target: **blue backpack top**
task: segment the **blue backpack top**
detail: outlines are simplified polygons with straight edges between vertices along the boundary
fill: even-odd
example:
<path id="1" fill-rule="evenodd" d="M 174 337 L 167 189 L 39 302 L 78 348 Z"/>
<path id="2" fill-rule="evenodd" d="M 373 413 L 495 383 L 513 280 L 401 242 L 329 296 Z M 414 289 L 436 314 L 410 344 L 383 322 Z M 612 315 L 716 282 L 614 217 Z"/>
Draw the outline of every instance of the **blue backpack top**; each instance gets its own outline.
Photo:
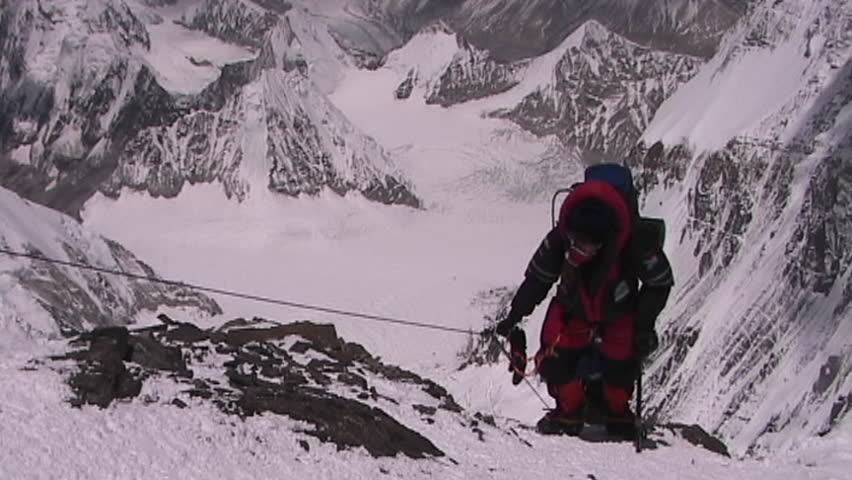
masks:
<path id="1" fill-rule="evenodd" d="M 590 166 L 585 169 L 584 176 L 584 181 L 603 181 L 612 185 L 628 196 L 633 196 L 637 193 L 634 186 L 632 174 L 629 168 L 615 163 L 603 163 Z"/>
<path id="2" fill-rule="evenodd" d="M 639 216 L 638 192 L 634 186 L 632 174 L 628 167 L 614 163 L 603 163 L 586 167 L 584 174 L 584 181 L 602 181 L 610 184 L 623 193 L 627 201 L 629 206 L 635 215 Z"/>

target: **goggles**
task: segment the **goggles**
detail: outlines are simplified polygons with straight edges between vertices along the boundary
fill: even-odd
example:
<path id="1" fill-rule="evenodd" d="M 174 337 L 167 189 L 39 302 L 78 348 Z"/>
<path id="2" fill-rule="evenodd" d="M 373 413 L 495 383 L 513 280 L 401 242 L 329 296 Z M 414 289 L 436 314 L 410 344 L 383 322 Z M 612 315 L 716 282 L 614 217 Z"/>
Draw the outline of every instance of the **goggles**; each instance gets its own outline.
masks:
<path id="1" fill-rule="evenodd" d="M 568 262 L 574 266 L 578 266 L 588 262 L 593 259 L 602 248 L 602 244 L 582 238 L 569 231 L 565 236 L 568 248 L 566 250 L 565 257 Z"/>

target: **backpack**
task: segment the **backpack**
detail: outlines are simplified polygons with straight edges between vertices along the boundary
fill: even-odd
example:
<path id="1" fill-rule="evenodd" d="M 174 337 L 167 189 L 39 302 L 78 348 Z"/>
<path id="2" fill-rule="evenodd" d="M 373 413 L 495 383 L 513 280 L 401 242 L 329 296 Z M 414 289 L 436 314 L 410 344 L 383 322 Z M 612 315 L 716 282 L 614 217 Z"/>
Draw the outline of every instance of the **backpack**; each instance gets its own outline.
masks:
<path id="1" fill-rule="evenodd" d="M 639 213 L 638 192 L 634 185 L 632 173 L 628 167 L 614 163 L 602 163 L 587 167 L 584 172 L 584 182 L 593 181 L 603 181 L 613 186 L 623 194 L 636 219 L 635 223 L 633 240 L 630 247 L 638 255 L 658 248 L 662 249 L 665 242 L 665 222 L 661 219 L 644 217 Z M 569 194 L 581 183 L 576 183 L 570 187 L 557 190 L 554 194 L 552 200 L 552 209 L 551 213 L 553 226 L 556 227 L 556 200 L 561 193 Z"/>
<path id="2" fill-rule="evenodd" d="M 610 184 L 622 193 L 627 201 L 628 205 L 635 215 L 639 216 L 638 199 L 638 192 L 634 186 L 632 174 L 629 168 L 625 166 L 613 163 L 602 163 L 587 167 L 584 172 L 584 181 L 602 181 Z"/>

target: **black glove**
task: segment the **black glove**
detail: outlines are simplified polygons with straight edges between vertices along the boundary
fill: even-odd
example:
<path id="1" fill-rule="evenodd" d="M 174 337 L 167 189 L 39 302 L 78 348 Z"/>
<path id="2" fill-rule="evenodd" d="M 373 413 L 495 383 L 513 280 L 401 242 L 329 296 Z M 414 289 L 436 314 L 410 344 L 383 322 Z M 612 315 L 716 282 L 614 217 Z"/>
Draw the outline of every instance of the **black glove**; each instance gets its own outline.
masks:
<path id="1" fill-rule="evenodd" d="M 497 325 L 495 331 L 499 335 L 504 337 L 508 337 L 513 328 L 521 321 L 521 317 L 517 315 L 510 312 L 505 319 L 501 320 Z"/>
<path id="2" fill-rule="evenodd" d="M 636 350 L 637 356 L 641 359 L 646 358 L 658 348 L 659 344 L 658 336 L 654 330 L 639 330 L 636 335 Z"/>
<path id="3" fill-rule="evenodd" d="M 526 337 L 524 331 L 518 328 L 514 328 L 510 333 L 508 337 L 510 346 L 510 360 L 509 371 L 513 374 L 512 381 L 513 386 L 519 384 L 523 379 L 525 375 L 527 363 L 526 348 Z"/>

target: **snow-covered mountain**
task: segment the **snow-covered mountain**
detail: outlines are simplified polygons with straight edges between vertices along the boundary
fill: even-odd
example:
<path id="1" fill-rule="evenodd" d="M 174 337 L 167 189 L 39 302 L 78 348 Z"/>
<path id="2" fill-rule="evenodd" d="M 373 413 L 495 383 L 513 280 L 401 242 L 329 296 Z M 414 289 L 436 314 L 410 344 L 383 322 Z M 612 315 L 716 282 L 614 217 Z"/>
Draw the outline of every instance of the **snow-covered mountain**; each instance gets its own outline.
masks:
<path id="1" fill-rule="evenodd" d="M 629 157 L 644 195 L 644 211 L 667 218 L 678 287 L 661 321 L 665 341 L 648 372 L 648 393 L 656 419 L 696 422 L 722 436 L 739 453 L 807 443 L 807 436 L 847 428 L 852 400 L 850 334 L 850 155 L 850 11 L 845 1 L 607 0 L 598 2 L 516 1 L 343 0 L 63 1 L 5 2 L 0 16 L 0 178 L 30 199 L 76 214 L 97 191 L 116 198 L 128 187 L 175 201 L 125 194 L 115 203 L 97 194 L 85 217 L 176 278 L 386 314 L 475 331 L 496 313 L 477 305 L 477 292 L 496 291 L 504 297 L 548 227 L 550 189 L 573 182 L 583 163 Z M 454 372 L 461 342 L 386 328 L 370 329 L 339 319 L 338 329 L 419 371 L 452 371 L 452 388 L 461 402 L 534 419 L 542 406 L 528 391 L 507 393 L 505 366 L 485 365 Z M 324 193 L 356 190 L 381 203 L 421 204 L 413 191 L 428 188 L 429 210 L 390 209 Z M 231 205 L 196 183 L 212 183 L 239 200 L 263 188 L 261 201 Z M 257 316 L 260 306 L 233 303 L 226 310 Z M 651 479 L 666 469 L 652 462 L 644 475 Z M 297 202 L 279 201 L 303 193 L 320 195 Z M 126 225 L 131 213 L 146 225 Z"/>
<path id="2" fill-rule="evenodd" d="M 0 351 L 24 340 L 51 338 L 96 326 L 125 325 L 134 321 L 141 311 L 155 311 L 161 306 L 190 308 L 206 314 L 222 313 L 215 301 L 186 288 L 159 284 L 44 262 L 35 259 L 13 256 L 3 253 L 0 257 Z M 104 269 L 144 276 L 155 276 L 154 271 L 120 244 L 87 231 L 75 219 L 22 199 L 8 190 L 0 188 L 0 245 L 4 250 L 45 257 L 65 262 L 81 263 Z"/>
<path id="3" fill-rule="evenodd" d="M 480 50 L 445 26 L 424 29 L 403 47 L 389 55 L 385 66 L 399 72 L 406 72 L 395 91 L 397 98 L 408 99 L 416 89 L 427 103 L 447 106 L 500 95 L 500 99 L 486 115 L 510 120 L 539 137 L 554 136 L 577 162 L 588 164 L 610 158 L 623 158 L 635 145 L 659 106 L 684 82 L 692 77 L 703 62 L 700 58 L 642 47 L 609 30 L 596 21 L 588 21 L 578 28 L 554 49 L 539 57 L 508 63 L 497 61 L 490 51 Z"/>
<path id="4" fill-rule="evenodd" d="M 219 182 L 228 196 L 243 199 L 251 188 L 265 188 L 290 195 L 311 194 L 327 187 L 341 194 L 354 189 L 379 202 L 418 205 L 418 201 L 380 147 L 353 127 L 327 100 L 313 78 L 332 78 L 309 53 L 318 43 L 304 10 L 253 6 L 254 10 L 242 12 L 243 2 L 222 2 L 219 10 L 204 9 L 214 2 L 156 8 L 115 0 L 88 2 L 58 0 L 49 2 L 10 1 L 3 7 L 0 67 L 0 171 L 4 185 L 36 201 L 75 215 L 96 190 L 115 196 L 125 187 L 147 191 L 154 196 L 175 196 L 186 183 Z M 236 38 L 221 27 L 223 18 L 234 22 L 233 30 L 244 37 Z M 224 43 L 200 32 L 209 31 L 235 43 Z M 244 17 L 259 8 L 262 21 Z M 334 52 L 324 52 L 324 58 L 335 58 Z M 330 39 L 321 45 L 336 45 Z"/>
<path id="5" fill-rule="evenodd" d="M 534 62 L 534 74 L 547 76 L 515 106 L 496 113 L 515 122 L 539 136 L 554 135 L 585 164 L 621 158 L 631 149 L 662 102 L 695 73 L 702 61 L 695 57 L 654 50 L 640 46 L 610 31 L 593 20 L 582 25 L 558 47 Z"/>
<path id="6" fill-rule="evenodd" d="M 676 262 L 679 288 L 667 315 L 666 347 L 650 371 L 654 404 L 661 417 L 696 421 L 733 440 L 738 450 L 749 446 L 778 447 L 798 436 L 828 432 L 852 409 L 852 269 L 852 217 L 849 212 L 852 175 L 852 6 L 847 1 L 823 0 L 808 2 L 757 1 L 746 18 L 726 38 L 717 55 L 661 106 L 633 156 L 646 197 L 646 208 L 669 218 L 669 247 Z"/>
<path id="7" fill-rule="evenodd" d="M 707 57 L 712 56 L 724 32 L 745 12 L 747 0 L 673 0 L 649 2 L 638 0 L 602 0 L 591 2 L 580 0 L 461 0 L 457 1 L 435 0 L 353 0 L 350 7 L 381 23 L 403 40 L 407 40 L 425 26 L 436 21 L 443 21 L 478 48 L 487 51 L 500 62 L 510 62 L 541 55 L 557 47 L 580 26 L 591 20 L 598 21 L 615 33 L 647 47 L 695 56 Z"/>

